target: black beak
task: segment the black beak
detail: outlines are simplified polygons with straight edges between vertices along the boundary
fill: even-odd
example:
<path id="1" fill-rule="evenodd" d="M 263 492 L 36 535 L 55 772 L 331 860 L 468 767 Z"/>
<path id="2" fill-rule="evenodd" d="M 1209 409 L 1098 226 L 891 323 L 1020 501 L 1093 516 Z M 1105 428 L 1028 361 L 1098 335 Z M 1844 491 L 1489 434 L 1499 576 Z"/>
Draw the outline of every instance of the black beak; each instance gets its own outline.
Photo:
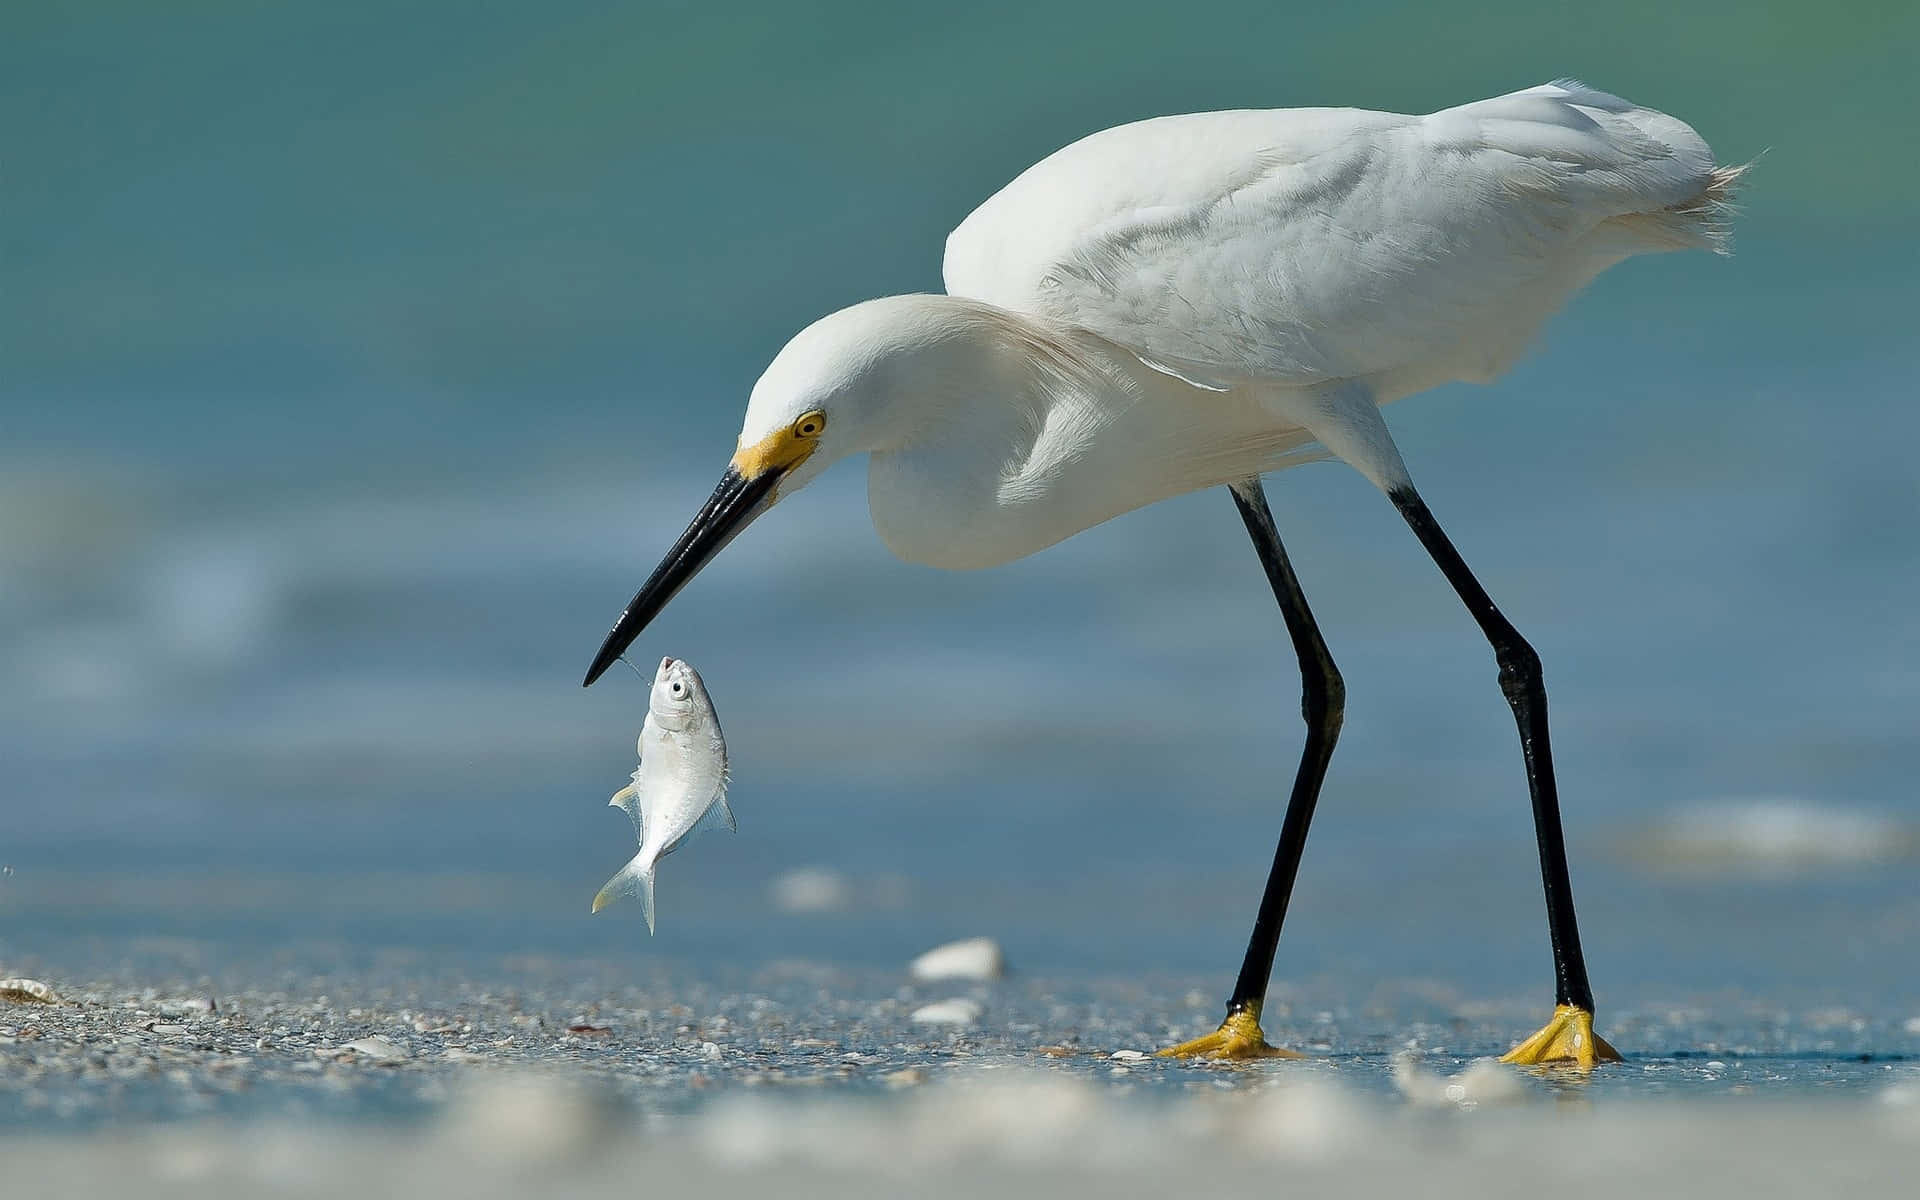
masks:
<path id="1" fill-rule="evenodd" d="M 776 484 L 786 471 L 770 468 L 751 480 L 729 466 L 713 494 L 629 603 L 602 644 L 585 677 L 583 686 L 590 686 L 615 662 L 677 592 L 744 528 L 767 507 Z"/>

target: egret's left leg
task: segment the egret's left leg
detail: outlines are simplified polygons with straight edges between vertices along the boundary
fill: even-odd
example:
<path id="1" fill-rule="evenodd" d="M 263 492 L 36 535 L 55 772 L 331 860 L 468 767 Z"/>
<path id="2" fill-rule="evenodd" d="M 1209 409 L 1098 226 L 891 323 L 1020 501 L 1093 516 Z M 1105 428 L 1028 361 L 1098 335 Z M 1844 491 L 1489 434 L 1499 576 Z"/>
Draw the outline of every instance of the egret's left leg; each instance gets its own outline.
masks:
<path id="1" fill-rule="evenodd" d="M 1557 1005 L 1553 1017 L 1548 1024 L 1501 1057 L 1502 1062 L 1529 1065 L 1569 1062 L 1584 1070 L 1590 1070 L 1600 1062 L 1618 1062 L 1623 1058 L 1607 1041 L 1592 1031 L 1593 1015 L 1591 1009 L 1563 1003 Z"/>
<path id="2" fill-rule="evenodd" d="M 1308 730 L 1275 855 L 1240 972 L 1223 1021 L 1214 1033 L 1159 1051 L 1164 1056 L 1234 1058 L 1301 1056 L 1267 1044 L 1259 1022 L 1279 935 L 1316 803 L 1343 719 L 1345 686 L 1330 656 L 1283 547 L 1257 476 L 1232 486 L 1234 499 L 1281 609 L 1298 658 L 1302 677 L 1302 714 Z"/>
<path id="3" fill-rule="evenodd" d="M 1577 929 L 1549 738 L 1546 697 L 1539 656 L 1492 602 L 1410 483 L 1389 488 L 1390 498 L 1479 624 L 1495 651 L 1502 690 L 1516 719 L 1531 796 L 1556 976 L 1556 1009 L 1553 1019 L 1539 1032 L 1513 1048 L 1501 1061 L 1525 1064 L 1571 1062 L 1586 1070 L 1601 1061 L 1620 1061 L 1620 1054 L 1591 1030 L 1594 1004 Z"/>

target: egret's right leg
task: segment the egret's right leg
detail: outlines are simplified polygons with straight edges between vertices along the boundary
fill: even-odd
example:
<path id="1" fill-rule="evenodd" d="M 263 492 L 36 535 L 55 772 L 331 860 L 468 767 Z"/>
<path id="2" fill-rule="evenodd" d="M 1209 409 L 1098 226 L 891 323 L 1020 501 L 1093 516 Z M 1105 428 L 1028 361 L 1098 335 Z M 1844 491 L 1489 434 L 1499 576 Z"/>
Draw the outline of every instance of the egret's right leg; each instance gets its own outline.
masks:
<path id="1" fill-rule="evenodd" d="M 1618 1053 L 1592 1031 L 1593 1000 L 1578 936 L 1549 739 L 1546 698 L 1538 655 L 1493 603 L 1421 499 L 1375 403 L 1378 397 L 1365 385 L 1348 380 L 1319 388 L 1277 392 L 1269 398 L 1276 415 L 1310 433 L 1329 451 L 1359 471 L 1389 497 L 1469 611 L 1495 651 L 1501 687 L 1516 720 L 1532 803 L 1556 977 L 1556 1008 L 1552 1021 L 1503 1057 L 1503 1061 L 1528 1064 L 1569 1061 L 1584 1069 L 1602 1061 L 1618 1061 Z"/>
<path id="2" fill-rule="evenodd" d="M 1345 685 L 1331 658 L 1280 539 L 1257 476 L 1232 486 L 1235 502 L 1268 577 L 1298 657 L 1302 678 L 1302 714 L 1308 729 L 1275 856 L 1237 982 L 1229 1000 L 1225 1019 L 1214 1033 L 1159 1051 L 1160 1055 L 1241 1058 L 1300 1055 L 1267 1044 L 1259 1020 L 1283 921 L 1317 800 L 1343 720 Z"/>
<path id="3" fill-rule="evenodd" d="M 1546 696 L 1539 657 L 1489 597 L 1410 482 L 1390 489 L 1388 495 L 1483 631 L 1496 654 L 1500 685 L 1517 723 L 1531 799 L 1556 980 L 1556 1007 L 1551 1021 L 1502 1057 L 1503 1062 L 1531 1065 L 1564 1062 L 1589 1071 L 1599 1062 L 1621 1061 L 1620 1053 L 1593 1031 L 1594 1000 L 1582 952 L 1574 906 L 1550 743 Z"/>

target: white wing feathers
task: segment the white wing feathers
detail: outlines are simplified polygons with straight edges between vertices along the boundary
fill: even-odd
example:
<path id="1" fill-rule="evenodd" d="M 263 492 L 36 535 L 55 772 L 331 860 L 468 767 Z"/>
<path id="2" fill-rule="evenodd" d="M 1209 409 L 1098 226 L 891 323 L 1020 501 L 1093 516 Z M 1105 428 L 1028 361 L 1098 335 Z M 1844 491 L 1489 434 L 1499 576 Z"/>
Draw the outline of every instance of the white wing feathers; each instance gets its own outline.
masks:
<path id="1" fill-rule="evenodd" d="M 1568 80 L 1419 117 L 1344 109 L 1237 111 L 1162 118 L 1093 134 L 1035 165 L 976 210 L 949 238 L 944 271 L 949 292 L 1092 331 L 1130 350 L 1157 369 L 1215 390 L 1250 381 L 1294 386 L 1373 377 L 1445 361 L 1460 379 L 1503 367 L 1549 311 L 1606 265 L 1632 254 L 1718 243 L 1717 217 L 1739 171 L 1716 168 L 1707 144 L 1682 121 Z"/>

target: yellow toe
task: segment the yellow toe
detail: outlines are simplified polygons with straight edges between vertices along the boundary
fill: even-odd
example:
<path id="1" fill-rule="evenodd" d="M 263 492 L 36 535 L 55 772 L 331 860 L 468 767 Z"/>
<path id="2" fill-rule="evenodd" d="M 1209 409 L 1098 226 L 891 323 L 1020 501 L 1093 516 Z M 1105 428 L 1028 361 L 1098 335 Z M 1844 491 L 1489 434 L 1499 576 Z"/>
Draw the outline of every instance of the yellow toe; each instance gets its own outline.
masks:
<path id="1" fill-rule="evenodd" d="M 1523 1065 L 1569 1063 L 1582 1070 L 1591 1070 L 1600 1062 L 1622 1062 L 1622 1056 L 1592 1029 L 1592 1013 L 1571 1005 L 1560 1005 L 1546 1026 L 1501 1057 L 1502 1062 Z"/>
<path id="2" fill-rule="evenodd" d="M 1214 1033 L 1157 1051 L 1160 1057 L 1207 1058 L 1241 1060 L 1267 1057 L 1300 1058 L 1305 1057 L 1296 1052 L 1267 1044 L 1259 1024 L 1259 1005 L 1252 1005 L 1232 1010 Z"/>

